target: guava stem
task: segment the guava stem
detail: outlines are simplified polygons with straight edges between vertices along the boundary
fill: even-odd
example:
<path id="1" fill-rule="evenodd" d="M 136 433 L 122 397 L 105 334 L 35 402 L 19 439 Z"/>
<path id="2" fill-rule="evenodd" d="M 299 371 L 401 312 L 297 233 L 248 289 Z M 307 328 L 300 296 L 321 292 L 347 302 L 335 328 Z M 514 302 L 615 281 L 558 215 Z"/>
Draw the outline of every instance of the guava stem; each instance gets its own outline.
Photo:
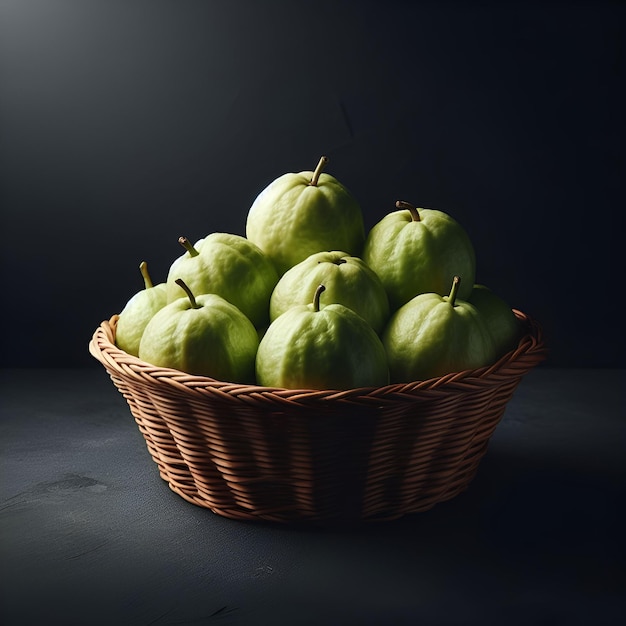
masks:
<path id="1" fill-rule="evenodd" d="M 456 299 L 461 280 L 459 276 L 454 276 L 450 293 L 448 297 L 448 302 L 454 307 Z"/>
<path id="2" fill-rule="evenodd" d="M 153 287 L 153 283 L 149 274 L 147 264 L 144 260 L 140 264 L 139 268 L 144 280 L 145 288 L 148 289 Z"/>
<path id="3" fill-rule="evenodd" d="M 313 176 L 309 184 L 311 186 L 317 186 L 322 171 L 325 167 L 328 162 L 328 157 L 323 155 L 320 159 L 318 164 L 313 174 Z"/>
<path id="4" fill-rule="evenodd" d="M 399 209 L 406 209 L 410 211 L 412 219 L 412 221 L 421 221 L 421 219 L 418 210 L 411 204 L 405 201 L 400 200 L 396 202 L 396 207 Z"/>
<path id="5" fill-rule="evenodd" d="M 313 308 L 315 312 L 319 312 L 320 308 L 320 297 L 322 292 L 325 291 L 325 286 L 321 283 L 317 288 L 314 295 L 313 304 Z"/>
<path id="6" fill-rule="evenodd" d="M 191 303 L 193 309 L 202 308 L 198 305 L 193 293 L 190 289 L 182 279 L 179 278 L 174 281 L 185 291 Z"/>
<path id="7" fill-rule="evenodd" d="M 179 237 L 178 241 L 189 253 L 191 257 L 199 256 L 199 252 L 195 249 L 193 245 L 186 237 L 182 236 L 180 237 Z"/>

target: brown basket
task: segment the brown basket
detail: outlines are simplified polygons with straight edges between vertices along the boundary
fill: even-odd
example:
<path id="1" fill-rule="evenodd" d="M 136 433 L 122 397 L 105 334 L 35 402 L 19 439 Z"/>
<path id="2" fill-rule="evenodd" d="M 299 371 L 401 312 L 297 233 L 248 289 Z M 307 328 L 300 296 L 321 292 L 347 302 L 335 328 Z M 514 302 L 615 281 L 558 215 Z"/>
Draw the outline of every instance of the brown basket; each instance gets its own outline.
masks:
<path id="1" fill-rule="evenodd" d="M 527 329 L 517 348 L 491 366 L 424 381 L 345 391 L 288 390 L 228 383 L 147 364 L 115 347 L 116 314 L 97 328 L 89 345 L 90 353 L 101 362 L 127 402 L 163 479 L 184 499 L 227 518 L 281 522 L 348 522 L 389 520 L 427 509 L 464 491 L 474 477 L 489 440 L 522 377 L 546 357 L 540 325 L 520 311 L 514 311 Z"/>

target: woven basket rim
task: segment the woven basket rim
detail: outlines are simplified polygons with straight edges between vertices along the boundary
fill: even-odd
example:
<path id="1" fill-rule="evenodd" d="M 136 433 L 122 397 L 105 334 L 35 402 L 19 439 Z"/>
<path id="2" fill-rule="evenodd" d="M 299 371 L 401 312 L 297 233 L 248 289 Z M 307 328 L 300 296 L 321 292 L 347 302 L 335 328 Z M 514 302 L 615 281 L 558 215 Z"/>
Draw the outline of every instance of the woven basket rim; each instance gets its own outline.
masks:
<path id="1" fill-rule="evenodd" d="M 289 389 L 223 381 L 204 376 L 189 374 L 176 369 L 154 366 L 121 350 L 115 343 L 115 331 L 119 314 L 114 314 L 97 327 L 89 343 L 89 352 L 110 372 L 148 384 L 169 383 L 180 391 L 201 393 L 207 391 L 230 397 L 239 396 L 269 397 L 281 401 L 288 400 L 295 401 L 307 399 L 339 399 L 348 400 L 365 396 L 380 397 L 409 394 L 425 390 L 440 390 L 486 383 L 490 379 L 499 380 L 510 368 L 522 369 L 524 373 L 546 359 L 547 352 L 541 327 L 534 318 L 517 309 L 512 309 L 515 315 L 527 329 L 514 349 L 503 355 L 493 364 L 476 369 L 449 373 L 444 376 L 404 383 L 394 383 L 381 387 L 361 387 L 344 390 Z"/>

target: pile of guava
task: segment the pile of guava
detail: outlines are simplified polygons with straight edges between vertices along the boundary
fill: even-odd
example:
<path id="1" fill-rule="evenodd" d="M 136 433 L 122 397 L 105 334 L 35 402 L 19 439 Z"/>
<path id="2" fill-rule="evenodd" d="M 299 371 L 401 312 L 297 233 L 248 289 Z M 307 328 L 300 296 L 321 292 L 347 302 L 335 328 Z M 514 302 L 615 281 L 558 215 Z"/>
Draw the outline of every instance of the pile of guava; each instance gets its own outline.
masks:
<path id="1" fill-rule="evenodd" d="M 115 341 L 118 348 L 150 364 L 228 382 L 286 389 L 343 390 L 417 381 L 489 365 L 516 347 L 524 330 L 510 306 L 490 288 L 476 282 L 476 252 L 465 228 L 448 213 L 401 201 L 366 233 L 362 208 L 354 195 L 337 179 L 324 171 L 329 160 L 323 155 L 315 170 L 280 175 L 260 192 L 248 210 L 244 236 L 216 231 L 192 243 L 185 236 L 178 239 L 185 252 L 171 262 L 165 282 L 153 284 L 145 262 L 139 264 L 145 286 L 130 298 L 117 318 Z"/>

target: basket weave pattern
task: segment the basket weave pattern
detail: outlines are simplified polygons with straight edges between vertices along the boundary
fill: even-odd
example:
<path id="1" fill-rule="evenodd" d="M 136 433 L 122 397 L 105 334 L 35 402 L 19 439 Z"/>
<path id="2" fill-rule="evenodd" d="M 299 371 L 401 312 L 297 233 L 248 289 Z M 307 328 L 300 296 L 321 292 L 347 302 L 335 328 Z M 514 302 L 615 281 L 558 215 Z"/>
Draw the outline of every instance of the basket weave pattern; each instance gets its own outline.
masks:
<path id="1" fill-rule="evenodd" d="M 424 381 L 344 391 L 287 390 L 228 383 L 147 364 L 115 347 L 116 314 L 97 328 L 89 345 L 90 352 L 106 369 L 117 389 L 124 397 L 163 479 L 184 499 L 228 518 L 280 522 L 382 521 L 425 510 L 464 491 L 474 477 L 492 435 L 522 377 L 546 357 L 540 325 L 520 311 L 514 311 L 527 329 L 517 348 L 491 366 Z"/>

